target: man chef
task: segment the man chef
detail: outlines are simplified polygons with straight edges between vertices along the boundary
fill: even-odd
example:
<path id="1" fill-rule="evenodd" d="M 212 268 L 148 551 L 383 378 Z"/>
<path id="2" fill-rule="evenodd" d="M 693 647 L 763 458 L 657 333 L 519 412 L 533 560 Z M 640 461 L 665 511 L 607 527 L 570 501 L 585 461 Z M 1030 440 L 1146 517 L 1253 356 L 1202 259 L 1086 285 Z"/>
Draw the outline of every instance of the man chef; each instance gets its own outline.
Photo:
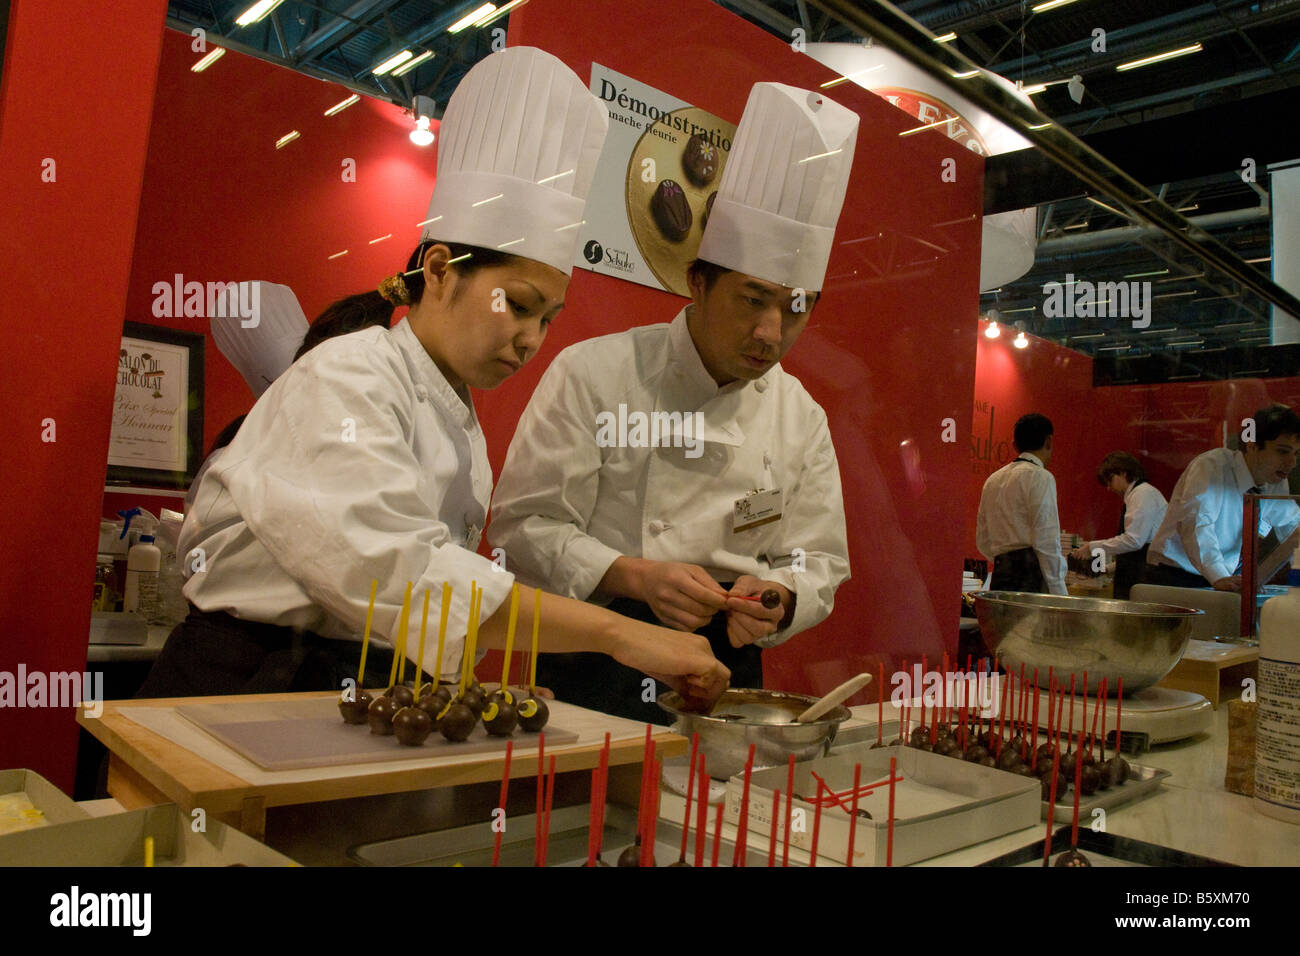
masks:
<path id="1" fill-rule="evenodd" d="M 1115 451 L 1105 456 L 1097 471 L 1098 483 L 1122 498 L 1123 503 L 1118 533 L 1110 538 L 1085 543 L 1070 553 L 1070 557 L 1083 561 L 1092 561 L 1096 550 L 1115 560 L 1114 598 L 1128 600 L 1133 586 L 1140 582 L 1145 566 L 1150 543 L 1166 512 L 1167 502 L 1162 493 L 1146 480 L 1145 473 L 1138 459 L 1127 452 Z"/>
<path id="2" fill-rule="evenodd" d="M 1013 440 L 1018 456 L 988 477 L 983 487 L 977 517 L 976 541 L 980 552 L 994 561 L 991 589 L 1066 595 L 1065 575 L 1066 565 L 1061 550 L 1055 479 L 1048 470 L 1053 450 L 1053 425 L 1045 415 L 1030 413 L 1021 417 L 1014 426 Z"/>
<path id="3" fill-rule="evenodd" d="M 560 353 L 545 373 L 517 427 L 494 499 L 489 536 L 521 577 L 572 597 L 604 603 L 623 614 L 706 635 L 737 687 L 762 687 L 761 648 L 775 646 L 826 618 L 849 568 L 840 476 L 825 413 L 779 362 L 802 333 L 822 285 L 853 158 L 859 117 L 820 94 L 775 83 L 759 83 L 750 93 L 695 261 L 688 273 L 692 302 L 669 323 L 642 327 L 576 344 Z M 643 674 L 593 654 L 542 655 L 537 678 L 561 699 L 636 720 L 664 723 L 669 719 L 653 702 L 658 691 Z M 637 414 L 661 427 L 654 443 L 628 428 L 622 443 L 599 423 L 617 415 L 632 422 Z M 780 601 L 769 608 L 758 598 L 773 590 Z"/>
<path id="4" fill-rule="evenodd" d="M 1254 413 L 1254 442 L 1243 442 L 1241 449 L 1215 448 L 1194 458 L 1176 484 L 1165 515 L 1152 541 L 1142 582 L 1183 587 L 1213 587 L 1218 590 L 1240 591 L 1245 493 L 1289 494 L 1287 476 L 1295 469 L 1300 448 L 1300 416 L 1285 406 L 1270 406 Z M 1294 501 L 1264 500 L 1260 502 L 1260 532 L 1276 530 L 1287 555 L 1296 547 L 1291 535 L 1300 524 L 1300 510 Z"/>

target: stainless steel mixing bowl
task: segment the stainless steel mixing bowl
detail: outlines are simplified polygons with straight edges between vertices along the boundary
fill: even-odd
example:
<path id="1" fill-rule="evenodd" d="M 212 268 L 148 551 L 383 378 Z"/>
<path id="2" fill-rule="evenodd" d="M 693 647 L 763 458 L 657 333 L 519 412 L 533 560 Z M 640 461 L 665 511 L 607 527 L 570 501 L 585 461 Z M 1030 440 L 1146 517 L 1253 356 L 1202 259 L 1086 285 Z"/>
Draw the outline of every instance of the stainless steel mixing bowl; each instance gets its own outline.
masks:
<path id="1" fill-rule="evenodd" d="M 795 723 L 796 717 L 817 701 L 817 697 L 768 690 L 732 688 L 725 692 L 707 715 L 682 709 L 682 698 L 673 691 L 658 697 L 659 706 L 677 717 L 673 730 L 688 738 L 698 732 L 700 749 L 706 756 L 707 771 L 712 778 L 727 779 L 744 770 L 750 744 L 755 746 L 755 768 L 785 765 L 791 752 L 799 762 L 826 755 L 841 722 L 849 718 L 849 710 L 841 704 L 819 720 L 807 723 Z"/>
<path id="2" fill-rule="evenodd" d="M 1193 620 L 1204 611 L 1173 605 L 1019 592 L 987 591 L 974 594 L 974 606 L 986 647 L 1000 658 L 1005 670 L 1018 672 L 1023 662 L 1027 678 L 1037 667 L 1039 687 L 1047 688 L 1049 668 L 1053 668 L 1057 681 L 1068 684 L 1072 673 L 1080 689 L 1086 670 L 1091 691 L 1106 677 L 1109 695 L 1115 695 L 1122 676 L 1126 695 L 1158 683 L 1177 664 L 1186 649 Z"/>

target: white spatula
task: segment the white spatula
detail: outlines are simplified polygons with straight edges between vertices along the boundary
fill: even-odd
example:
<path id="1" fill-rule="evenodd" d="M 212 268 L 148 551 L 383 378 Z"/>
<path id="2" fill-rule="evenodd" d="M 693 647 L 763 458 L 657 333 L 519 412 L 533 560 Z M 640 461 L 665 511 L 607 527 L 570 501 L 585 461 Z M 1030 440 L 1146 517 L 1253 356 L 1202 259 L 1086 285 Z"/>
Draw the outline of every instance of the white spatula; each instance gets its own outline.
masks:
<path id="1" fill-rule="evenodd" d="M 873 676 L 868 673 L 861 673 L 840 685 L 814 703 L 796 718 L 796 722 L 803 723 L 812 722 L 818 720 L 848 698 L 871 682 Z"/>

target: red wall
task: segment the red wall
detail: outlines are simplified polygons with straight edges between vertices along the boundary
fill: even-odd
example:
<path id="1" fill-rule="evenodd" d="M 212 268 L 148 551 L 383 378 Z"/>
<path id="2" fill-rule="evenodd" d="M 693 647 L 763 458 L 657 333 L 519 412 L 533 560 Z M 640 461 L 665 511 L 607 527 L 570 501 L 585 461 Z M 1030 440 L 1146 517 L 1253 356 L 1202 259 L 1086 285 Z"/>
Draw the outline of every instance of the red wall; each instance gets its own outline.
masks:
<path id="1" fill-rule="evenodd" d="M 11 5 L 0 107 L 0 178 L 6 193 L 0 208 L 0 253 L 6 359 L 12 372 L 0 378 L 0 401 L 7 427 L 0 449 L 0 506 L 7 517 L 0 530 L 0 669 L 14 674 L 20 662 L 30 671 L 80 672 L 86 664 L 97 521 L 106 469 L 109 416 L 166 4 L 160 0 L 115 5 L 110 13 L 95 0 L 17 0 Z M 78 732 L 70 708 L 0 711 L 0 768 L 29 767 L 71 791 Z M 54 442 L 42 441 L 43 419 L 55 420 Z M 55 181 L 42 182 L 42 162 L 53 158 Z"/>
<path id="2" fill-rule="evenodd" d="M 955 418 L 960 436 L 969 434 L 978 280 L 982 161 L 937 133 L 899 138 L 916 121 L 853 84 L 842 84 L 829 95 L 861 116 L 854 168 L 823 295 L 803 336 L 783 363 L 827 410 L 844 486 L 853 578 L 838 591 L 835 613 L 823 624 L 764 656 L 767 686 L 794 691 L 823 691 L 883 658 L 939 654 L 956 646 L 959 577 L 968 517 L 952 507 L 966 498 L 968 461 L 964 439 L 949 445 L 941 441 L 942 419 Z M 572 4 L 558 0 L 532 0 L 512 13 L 509 42 L 546 48 L 587 79 L 593 60 L 734 122 L 739 120 L 752 83 L 769 79 L 812 89 L 836 75 L 788 45 L 704 0 L 674 3 L 671 17 L 655 4 L 599 0 L 582 5 L 583 29 L 575 28 Z M 575 270 L 565 310 L 539 360 L 479 404 L 493 461 L 500 467 L 518 414 L 551 355 L 574 341 L 640 324 L 669 321 L 686 300 L 609 277 Z M 957 163 L 956 183 L 941 181 L 941 163 L 949 156 Z"/>

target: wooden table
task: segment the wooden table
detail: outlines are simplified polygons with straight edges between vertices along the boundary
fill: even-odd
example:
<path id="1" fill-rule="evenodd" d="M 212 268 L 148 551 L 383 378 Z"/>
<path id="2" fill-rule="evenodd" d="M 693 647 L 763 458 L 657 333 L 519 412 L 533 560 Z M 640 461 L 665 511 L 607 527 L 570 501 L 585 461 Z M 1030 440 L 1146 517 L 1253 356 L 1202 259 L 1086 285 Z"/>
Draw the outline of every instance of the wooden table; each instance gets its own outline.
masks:
<path id="1" fill-rule="evenodd" d="M 1160 682 L 1159 686 L 1194 692 L 1208 698 L 1216 711 L 1219 706 L 1221 681 L 1226 670 L 1242 666 L 1241 674 L 1254 677 L 1259 654 L 1258 646 L 1248 646 L 1193 639 L 1189 641 L 1187 649 L 1179 662 L 1169 674 Z"/>
<path id="2" fill-rule="evenodd" d="M 126 810 L 172 802 L 188 813 L 196 808 L 260 840 L 265 838 L 266 811 L 273 808 L 501 780 L 504 754 L 491 752 L 456 764 L 413 767 L 404 762 L 356 765 L 365 772 L 350 776 L 267 785 L 250 783 L 141 725 L 120 712 L 123 707 L 171 707 L 202 702 L 211 703 L 215 698 L 173 698 L 106 702 L 99 717 L 90 718 L 80 706 L 76 720 L 109 749 L 108 791 Z M 595 768 L 603 742 L 550 746 L 546 753 L 555 757 L 557 774 Z M 612 741 L 609 766 L 642 764 L 645 739 Z M 659 756 L 674 756 L 686 753 L 688 741 L 662 727 L 652 735 Z M 313 693 L 232 696 L 224 699 L 236 702 L 277 701 L 338 696 L 336 691 Z M 534 776 L 536 761 L 512 761 L 511 780 Z M 623 789 L 611 782 L 611 793 Z"/>

